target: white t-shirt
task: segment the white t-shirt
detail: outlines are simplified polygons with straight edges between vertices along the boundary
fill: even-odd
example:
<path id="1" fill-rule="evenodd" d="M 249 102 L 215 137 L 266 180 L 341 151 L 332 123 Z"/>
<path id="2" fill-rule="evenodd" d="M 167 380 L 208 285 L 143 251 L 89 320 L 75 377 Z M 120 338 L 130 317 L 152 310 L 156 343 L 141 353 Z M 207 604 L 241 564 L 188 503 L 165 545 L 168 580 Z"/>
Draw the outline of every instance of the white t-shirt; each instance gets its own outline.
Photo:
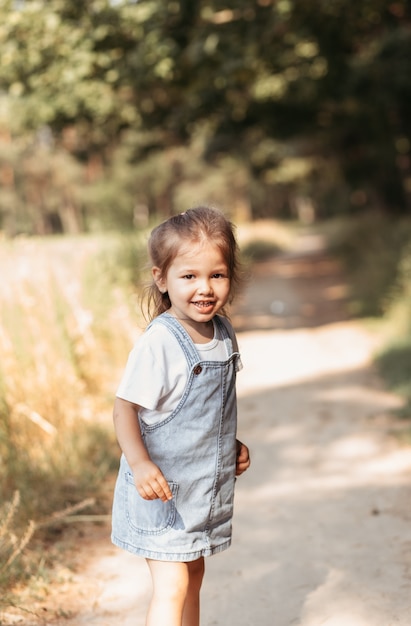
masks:
<path id="1" fill-rule="evenodd" d="M 140 336 L 129 355 L 125 370 L 116 395 L 121 398 L 141 406 L 139 414 L 142 420 L 151 425 L 165 419 L 176 407 L 184 391 L 189 373 L 186 357 L 175 336 L 162 324 L 154 324 Z M 229 356 L 214 320 L 214 337 L 210 342 L 203 344 L 194 344 L 202 361 L 225 361 Z M 237 341 L 230 323 L 224 318 L 220 316 L 231 338 L 234 352 L 238 351 Z M 241 361 L 237 358 L 237 372 L 242 368 Z"/>

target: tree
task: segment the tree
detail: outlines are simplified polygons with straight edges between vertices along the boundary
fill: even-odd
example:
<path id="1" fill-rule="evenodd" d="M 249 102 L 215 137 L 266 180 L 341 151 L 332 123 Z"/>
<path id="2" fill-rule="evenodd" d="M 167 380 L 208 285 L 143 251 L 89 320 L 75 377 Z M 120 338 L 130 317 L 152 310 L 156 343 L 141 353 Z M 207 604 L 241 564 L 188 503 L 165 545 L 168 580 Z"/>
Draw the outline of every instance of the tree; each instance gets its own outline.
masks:
<path id="1" fill-rule="evenodd" d="M 359 3 L 348 0 L 254 0 L 128 0 L 34 0 L 16 2 L 5 0 L 0 7 L 0 49 L 2 56 L 0 87 L 12 107 L 11 129 L 14 134 L 35 133 L 46 126 L 51 130 L 55 147 L 63 148 L 87 165 L 87 176 L 98 179 L 127 135 L 136 138 L 133 149 L 128 151 L 130 162 L 136 166 L 154 152 L 178 145 L 188 145 L 200 134 L 207 162 L 216 163 L 226 154 L 236 158 L 250 173 L 269 212 L 277 210 L 278 202 L 269 203 L 274 195 L 291 198 L 299 191 L 320 205 L 336 185 L 347 190 L 352 208 L 361 208 L 371 202 L 389 211 L 409 210 L 410 180 L 409 170 L 410 118 L 408 114 L 411 79 L 407 67 L 410 49 L 410 9 L 406 0 L 365 0 Z M 288 211 L 286 200 L 280 205 Z"/>

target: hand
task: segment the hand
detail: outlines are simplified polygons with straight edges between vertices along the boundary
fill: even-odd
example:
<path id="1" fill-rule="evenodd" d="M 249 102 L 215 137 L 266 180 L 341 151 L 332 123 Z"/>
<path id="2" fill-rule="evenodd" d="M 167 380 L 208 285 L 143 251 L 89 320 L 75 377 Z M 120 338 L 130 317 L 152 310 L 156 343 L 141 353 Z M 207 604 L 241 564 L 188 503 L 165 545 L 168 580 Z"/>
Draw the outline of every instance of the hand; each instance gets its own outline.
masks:
<path id="1" fill-rule="evenodd" d="M 158 498 L 165 502 L 172 499 L 172 493 L 168 484 L 160 469 L 149 458 L 132 467 L 134 480 L 135 485 L 141 497 L 147 500 L 153 500 Z"/>
<path id="2" fill-rule="evenodd" d="M 249 450 L 247 446 L 240 441 L 238 439 L 236 442 L 237 447 L 236 464 L 236 476 L 240 475 L 247 470 L 250 465 L 250 459 Z"/>

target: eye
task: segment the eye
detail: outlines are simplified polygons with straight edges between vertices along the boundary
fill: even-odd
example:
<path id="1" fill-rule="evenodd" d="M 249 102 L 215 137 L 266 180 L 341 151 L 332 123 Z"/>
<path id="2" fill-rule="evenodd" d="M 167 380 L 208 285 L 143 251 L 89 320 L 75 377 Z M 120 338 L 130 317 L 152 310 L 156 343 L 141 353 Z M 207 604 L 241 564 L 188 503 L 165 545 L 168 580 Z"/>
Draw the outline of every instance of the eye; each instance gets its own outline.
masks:
<path id="1" fill-rule="evenodd" d="M 221 273 L 216 273 L 212 275 L 212 278 L 217 278 L 215 279 L 224 278 L 226 277 L 225 274 Z"/>
<path id="2" fill-rule="evenodd" d="M 183 278 L 189 280 L 195 277 L 194 276 L 193 274 L 187 274 L 183 276 Z"/>

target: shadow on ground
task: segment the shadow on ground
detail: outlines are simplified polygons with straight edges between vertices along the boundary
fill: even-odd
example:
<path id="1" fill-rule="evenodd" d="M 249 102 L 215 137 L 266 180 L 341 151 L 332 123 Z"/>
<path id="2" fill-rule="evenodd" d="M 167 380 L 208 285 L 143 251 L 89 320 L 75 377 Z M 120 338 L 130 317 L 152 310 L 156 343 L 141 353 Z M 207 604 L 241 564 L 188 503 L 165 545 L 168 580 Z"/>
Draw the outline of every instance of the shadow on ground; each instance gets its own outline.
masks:
<path id="1" fill-rule="evenodd" d="M 386 412 L 398 404 L 397 399 L 380 389 L 379 382 L 368 368 L 359 368 L 249 394 L 239 400 L 241 434 L 250 446 L 253 459 L 252 470 L 237 481 L 236 512 L 234 526 L 234 544 L 230 551 L 209 561 L 204 593 L 205 625 L 226 625 L 235 606 L 236 623 L 242 626 L 320 626 L 388 626 L 392 624 L 408 625 L 411 614 L 409 587 L 411 580 L 411 512 L 405 504 L 411 496 L 410 477 L 411 459 L 409 451 L 398 449 L 398 444 L 390 434 Z"/>

